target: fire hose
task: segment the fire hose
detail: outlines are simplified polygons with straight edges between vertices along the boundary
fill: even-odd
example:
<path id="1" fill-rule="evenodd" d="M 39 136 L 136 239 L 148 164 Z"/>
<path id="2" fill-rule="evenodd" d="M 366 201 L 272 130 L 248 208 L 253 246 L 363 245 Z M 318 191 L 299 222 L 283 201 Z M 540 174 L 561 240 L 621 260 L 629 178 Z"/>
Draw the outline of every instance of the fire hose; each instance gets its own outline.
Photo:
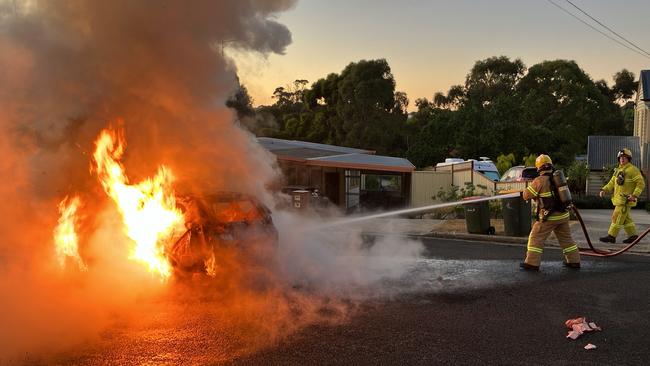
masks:
<path id="1" fill-rule="evenodd" d="M 643 232 L 631 243 L 624 247 L 619 250 L 611 251 L 608 250 L 606 251 L 595 248 L 592 243 L 588 234 L 586 227 L 582 218 L 579 212 L 576 207 L 572 205 L 570 208 L 574 213 L 580 224 L 586 239 L 589 248 L 579 248 L 581 255 L 596 257 L 613 257 L 622 254 L 627 251 L 633 247 L 638 243 L 650 232 L 650 227 Z"/>

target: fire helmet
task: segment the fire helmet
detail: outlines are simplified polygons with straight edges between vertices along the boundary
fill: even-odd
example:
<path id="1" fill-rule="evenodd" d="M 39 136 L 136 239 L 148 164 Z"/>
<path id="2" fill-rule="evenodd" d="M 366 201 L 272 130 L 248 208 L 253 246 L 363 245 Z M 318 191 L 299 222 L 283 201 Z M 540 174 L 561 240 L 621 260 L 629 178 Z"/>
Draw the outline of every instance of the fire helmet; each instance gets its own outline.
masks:
<path id="1" fill-rule="evenodd" d="M 621 158 L 619 157 L 626 156 L 630 162 L 632 159 L 632 154 L 631 150 L 627 148 L 623 148 L 622 150 L 618 151 L 617 156 L 617 160 Z"/>
<path id="2" fill-rule="evenodd" d="M 536 158 L 535 162 L 535 166 L 537 169 L 539 171 L 547 169 L 553 164 L 551 159 L 550 156 L 549 156 L 545 154 L 541 154 Z"/>

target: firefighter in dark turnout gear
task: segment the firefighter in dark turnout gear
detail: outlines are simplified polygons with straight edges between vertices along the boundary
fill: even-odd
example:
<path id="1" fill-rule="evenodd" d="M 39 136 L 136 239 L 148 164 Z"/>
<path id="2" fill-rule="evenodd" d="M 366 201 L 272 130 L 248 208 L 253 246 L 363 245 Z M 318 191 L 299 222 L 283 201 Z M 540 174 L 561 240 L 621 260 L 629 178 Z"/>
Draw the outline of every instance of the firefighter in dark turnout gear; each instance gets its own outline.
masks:
<path id="1" fill-rule="evenodd" d="M 519 265 L 524 270 L 539 270 L 545 241 L 553 231 L 563 251 L 565 267 L 580 269 L 580 256 L 577 244 L 572 237 L 569 224 L 569 213 L 567 207 L 560 201 L 558 192 L 553 182 L 552 176 L 554 170 L 551 159 L 548 155 L 542 154 L 537 157 L 535 165 L 540 175 L 522 192 L 525 200 L 535 199 L 537 210 L 536 221 L 533 225 L 529 236 L 525 261 Z"/>
<path id="2" fill-rule="evenodd" d="M 627 239 L 623 240 L 623 243 L 629 244 L 638 238 L 636 230 L 635 224 L 630 215 L 631 208 L 637 205 L 637 197 L 639 197 L 645 187 L 645 182 L 641 173 L 638 168 L 631 164 L 632 154 L 630 150 L 626 148 L 619 151 L 617 155 L 619 166 L 615 169 L 610 181 L 601 189 L 600 196 L 603 197 L 605 192 L 613 192 L 611 200 L 615 208 L 612 217 L 612 222 L 608 231 L 608 235 L 599 239 L 600 241 L 614 243 L 621 228 L 623 228 L 628 235 Z"/>

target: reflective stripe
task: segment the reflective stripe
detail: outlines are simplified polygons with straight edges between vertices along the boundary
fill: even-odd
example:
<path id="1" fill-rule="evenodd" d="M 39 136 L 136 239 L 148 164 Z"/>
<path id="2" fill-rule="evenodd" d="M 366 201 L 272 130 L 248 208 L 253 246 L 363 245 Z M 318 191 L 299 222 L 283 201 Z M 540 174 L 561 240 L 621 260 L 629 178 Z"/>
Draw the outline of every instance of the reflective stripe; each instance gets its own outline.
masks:
<path id="1" fill-rule="evenodd" d="M 574 245 L 563 249 L 563 253 L 568 253 L 579 250 L 577 245 Z"/>
<path id="2" fill-rule="evenodd" d="M 553 196 L 552 192 L 543 192 L 545 193 L 540 193 L 539 196 L 542 197 L 551 197 Z"/>
<path id="3" fill-rule="evenodd" d="M 539 254 L 543 253 L 543 249 L 541 248 L 529 246 L 528 245 L 527 250 L 532 252 L 541 253 Z"/>
<path id="4" fill-rule="evenodd" d="M 538 193 L 532 186 L 528 186 L 527 189 L 529 192 L 535 196 L 539 195 L 538 194 Z"/>
<path id="5" fill-rule="evenodd" d="M 548 221 L 556 221 L 561 220 L 567 218 L 571 217 L 570 216 L 569 212 L 566 212 L 566 213 L 559 215 L 552 215 L 547 218 Z"/>
<path id="6" fill-rule="evenodd" d="M 640 176 L 637 176 L 631 179 L 633 181 L 638 181 L 638 180 L 643 178 L 639 175 Z"/>

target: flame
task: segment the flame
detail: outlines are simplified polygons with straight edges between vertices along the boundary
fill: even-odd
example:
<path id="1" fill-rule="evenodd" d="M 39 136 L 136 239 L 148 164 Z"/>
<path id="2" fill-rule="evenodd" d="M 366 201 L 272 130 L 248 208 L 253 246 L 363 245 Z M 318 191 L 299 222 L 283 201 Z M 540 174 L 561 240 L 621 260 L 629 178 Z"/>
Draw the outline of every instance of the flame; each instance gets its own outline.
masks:
<path id="1" fill-rule="evenodd" d="M 168 278 L 171 274 L 171 267 L 165 255 L 165 246 L 175 234 L 184 231 L 184 220 L 182 212 L 176 207 L 176 202 L 172 186 L 173 178 L 172 172 L 164 166 L 160 166 L 156 175 L 136 184 L 129 184 L 124 167 L 120 162 L 125 148 L 125 141 L 122 130 L 115 131 L 110 129 L 105 129 L 100 134 L 95 142 L 96 148 L 93 155 L 97 175 L 105 191 L 116 204 L 124 225 L 124 232 L 135 244 L 131 254 L 131 259 L 145 263 L 151 272 L 156 272 L 164 278 Z"/>
<path id="2" fill-rule="evenodd" d="M 78 241 L 77 226 L 78 228 L 77 211 L 81 202 L 77 196 L 70 199 L 66 196 L 59 204 L 60 217 L 57 225 L 54 231 L 55 246 L 56 256 L 61 267 L 65 269 L 66 259 L 69 257 L 76 261 L 80 269 L 84 271 L 88 269 L 78 253 Z"/>

